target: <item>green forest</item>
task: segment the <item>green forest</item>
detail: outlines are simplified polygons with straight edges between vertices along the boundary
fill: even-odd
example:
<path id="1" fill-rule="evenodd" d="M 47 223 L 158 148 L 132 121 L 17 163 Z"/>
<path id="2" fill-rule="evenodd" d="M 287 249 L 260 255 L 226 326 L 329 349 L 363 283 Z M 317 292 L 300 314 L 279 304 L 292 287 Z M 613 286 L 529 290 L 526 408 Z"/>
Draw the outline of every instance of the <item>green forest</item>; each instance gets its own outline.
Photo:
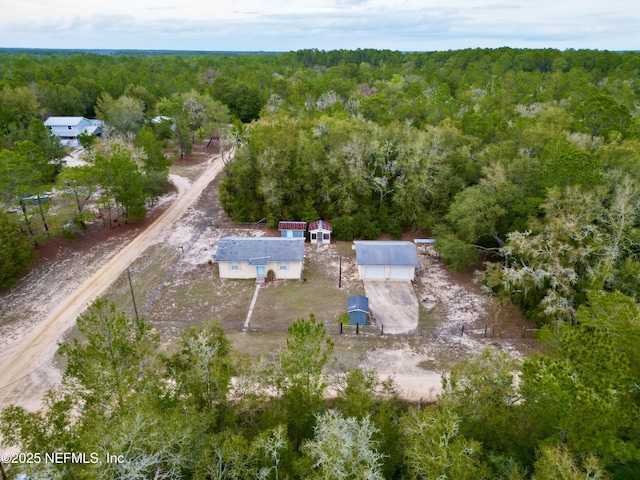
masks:
<path id="1" fill-rule="evenodd" d="M 640 114 L 640 52 L 500 48 L 418 53 L 378 50 L 303 51 L 279 53 L 0 51 L 0 242 L 0 288 L 14 285 L 37 256 L 38 245 L 57 235 L 82 236 L 92 215 L 83 205 L 98 190 L 103 219 L 137 222 L 167 189 L 170 161 L 189 153 L 196 143 L 217 141 L 222 151 L 235 152 L 220 181 L 220 199 L 226 213 L 236 222 L 331 221 L 338 240 L 399 238 L 407 231 L 435 237 L 438 254 L 452 271 L 481 270 L 485 293 L 514 305 L 538 326 L 539 352 L 520 362 L 490 351 L 458 365 L 443 377 L 444 393 L 437 405 L 411 405 L 369 371 L 346 371 L 335 394 L 329 397 L 327 371 L 334 349 L 321 323 L 294 317 L 277 363 L 261 363 L 234 352 L 216 322 L 187 332 L 178 343 L 166 347 L 145 322 L 135 325 L 110 303 L 99 299 L 77 323 L 86 340 L 60 347 L 67 364 L 61 387 L 49 394 L 43 415 L 10 406 L 0 417 L 4 442 L 30 452 L 77 451 L 126 456 L 125 463 L 25 465 L 33 478 L 361 479 L 523 479 L 640 478 Z M 89 165 L 65 168 L 65 151 L 42 123 L 50 116 L 82 116 L 105 121 L 103 139 L 82 138 Z M 63 191 L 68 206 L 55 216 L 46 195 L 54 189 Z"/>

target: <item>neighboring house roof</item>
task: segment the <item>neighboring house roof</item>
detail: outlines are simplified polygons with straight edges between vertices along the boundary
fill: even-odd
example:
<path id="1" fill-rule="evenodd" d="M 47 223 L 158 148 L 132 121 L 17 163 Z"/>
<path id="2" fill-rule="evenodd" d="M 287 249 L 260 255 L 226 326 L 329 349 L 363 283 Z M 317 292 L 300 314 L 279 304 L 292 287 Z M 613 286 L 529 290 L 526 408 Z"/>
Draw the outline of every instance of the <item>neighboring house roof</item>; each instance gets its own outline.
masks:
<path id="1" fill-rule="evenodd" d="M 220 239 L 214 260 L 216 262 L 248 262 L 252 265 L 265 265 L 269 262 L 302 262 L 304 258 L 304 238 L 262 237 L 226 237 Z"/>
<path id="2" fill-rule="evenodd" d="M 416 247 L 412 242 L 400 241 L 354 241 L 356 248 L 356 259 L 358 265 L 382 265 L 405 266 L 419 266 L 419 264 Z"/>
<path id="3" fill-rule="evenodd" d="M 151 121 L 154 124 L 159 124 L 163 122 L 172 122 L 173 120 L 173 118 L 168 116 L 155 116 L 157 117 L 153 117 Z"/>
<path id="4" fill-rule="evenodd" d="M 48 128 L 49 126 L 53 134 L 60 137 L 78 137 L 80 133 L 95 134 L 101 133 L 101 128 L 104 123 L 100 120 L 91 120 L 84 117 L 49 117 L 44 123 Z"/>
<path id="5" fill-rule="evenodd" d="M 360 295 L 355 295 L 348 298 L 347 312 L 361 311 L 367 313 L 369 312 L 368 302 L 368 298 L 364 296 Z"/>
<path id="6" fill-rule="evenodd" d="M 80 124 L 83 120 L 90 121 L 84 117 L 75 117 L 57 116 L 53 116 L 48 118 L 44 123 L 47 126 L 76 126 Z"/>
<path id="7" fill-rule="evenodd" d="M 282 231 L 283 230 L 288 230 L 305 231 L 307 226 L 307 222 L 293 221 L 280 221 L 278 225 L 278 230 Z"/>
<path id="8" fill-rule="evenodd" d="M 311 222 L 309 225 L 309 231 L 313 231 L 322 230 L 332 232 L 332 227 L 331 223 L 321 220 L 317 220 L 319 221 Z"/>

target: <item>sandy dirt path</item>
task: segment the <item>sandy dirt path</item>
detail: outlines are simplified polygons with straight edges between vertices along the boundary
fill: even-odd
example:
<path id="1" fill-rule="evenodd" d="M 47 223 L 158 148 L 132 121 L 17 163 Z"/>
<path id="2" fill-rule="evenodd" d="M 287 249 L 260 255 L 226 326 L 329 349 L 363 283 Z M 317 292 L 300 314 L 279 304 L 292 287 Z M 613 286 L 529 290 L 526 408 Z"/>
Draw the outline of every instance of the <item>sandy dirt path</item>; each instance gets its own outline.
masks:
<path id="1" fill-rule="evenodd" d="M 224 164 L 220 155 L 209 159 L 207 167 L 198 179 L 153 223 L 128 244 L 110 261 L 96 272 L 62 302 L 53 309 L 50 315 L 38 324 L 20 340 L 3 352 L 0 361 L 0 409 L 12 403 L 31 409 L 40 408 L 43 394 L 59 380 L 61 374 L 50 363 L 58 348 L 57 343 L 74 324 L 77 317 L 84 312 L 91 301 L 100 296 L 133 261 L 166 230 L 185 213 L 222 169 Z"/>

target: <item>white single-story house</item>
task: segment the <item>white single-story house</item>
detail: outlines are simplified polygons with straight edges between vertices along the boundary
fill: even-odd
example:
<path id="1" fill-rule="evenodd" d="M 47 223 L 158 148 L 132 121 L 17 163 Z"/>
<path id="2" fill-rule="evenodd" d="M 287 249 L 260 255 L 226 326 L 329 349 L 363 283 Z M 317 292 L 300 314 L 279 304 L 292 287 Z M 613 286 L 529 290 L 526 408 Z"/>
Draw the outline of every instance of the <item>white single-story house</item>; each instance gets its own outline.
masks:
<path id="1" fill-rule="evenodd" d="M 102 134 L 102 127 L 104 123 L 100 120 L 91 120 L 84 117 L 49 117 L 44 123 L 51 131 L 54 135 L 60 139 L 61 144 L 68 146 L 75 147 L 79 146 L 78 136 L 84 133 L 99 136 Z"/>
<path id="2" fill-rule="evenodd" d="M 258 279 L 266 277 L 269 271 L 273 271 L 274 279 L 300 279 L 302 274 L 302 266 L 304 258 L 304 238 L 262 237 L 227 237 L 220 239 L 214 260 L 219 266 L 219 278 L 249 279 L 253 278 Z"/>
<path id="3" fill-rule="evenodd" d="M 331 239 L 332 227 L 331 223 L 321 220 L 309 223 L 310 243 L 326 244 L 330 243 Z"/>
<path id="4" fill-rule="evenodd" d="M 280 221 L 278 227 L 282 237 L 293 238 L 304 238 L 307 226 L 307 222 L 295 221 Z"/>
<path id="5" fill-rule="evenodd" d="M 356 259 L 360 280 L 379 280 L 412 281 L 415 277 L 415 269 L 419 264 L 415 243 L 404 241 L 354 241 L 356 253 Z"/>

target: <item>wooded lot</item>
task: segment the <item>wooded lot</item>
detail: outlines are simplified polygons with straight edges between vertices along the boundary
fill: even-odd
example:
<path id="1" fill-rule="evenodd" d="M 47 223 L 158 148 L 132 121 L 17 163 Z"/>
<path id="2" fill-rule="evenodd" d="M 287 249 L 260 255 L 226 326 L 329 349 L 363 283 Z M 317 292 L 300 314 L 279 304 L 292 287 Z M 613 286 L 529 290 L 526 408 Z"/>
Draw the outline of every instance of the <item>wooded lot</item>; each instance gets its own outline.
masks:
<path id="1" fill-rule="evenodd" d="M 435 238 L 439 255 L 452 270 L 480 269 L 485 292 L 511 303 L 540 326 L 540 353 L 519 362 L 488 351 L 475 360 L 462 362 L 444 378 L 444 394 L 438 405 L 412 406 L 367 371 L 346 372 L 343 387 L 328 402 L 325 369 L 333 350 L 321 324 L 312 319 L 293 322 L 278 365 L 241 362 L 215 322 L 192 331 L 166 350 L 143 322 L 137 329 L 107 301 L 98 301 L 78 322 L 86 341 L 60 347 L 67 364 L 62 387 L 50 394 L 44 415 L 9 407 L 1 415 L 3 441 L 29 451 L 95 451 L 127 454 L 126 465 L 51 465 L 26 468 L 34 478 L 538 478 L 640 478 L 640 96 L 640 52 L 502 48 L 415 53 L 380 50 L 301 51 L 275 54 L 171 53 L 83 53 L 71 51 L 0 51 L 0 272 L 0 287 L 12 286 L 35 258 L 38 245 L 57 235 L 78 236 L 95 220 L 136 222 L 146 217 L 147 207 L 168 190 L 168 167 L 189 152 L 195 143 L 217 141 L 227 162 L 219 189 L 223 210 L 237 222 L 329 221 L 338 240 L 397 238 L 409 230 Z M 85 165 L 64 166 L 67 152 L 43 124 L 50 115 L 97 118 L 106 122 L 102 139 L 82 138 Z M 93 195 L 98 207 L 86 207 Z"/>

